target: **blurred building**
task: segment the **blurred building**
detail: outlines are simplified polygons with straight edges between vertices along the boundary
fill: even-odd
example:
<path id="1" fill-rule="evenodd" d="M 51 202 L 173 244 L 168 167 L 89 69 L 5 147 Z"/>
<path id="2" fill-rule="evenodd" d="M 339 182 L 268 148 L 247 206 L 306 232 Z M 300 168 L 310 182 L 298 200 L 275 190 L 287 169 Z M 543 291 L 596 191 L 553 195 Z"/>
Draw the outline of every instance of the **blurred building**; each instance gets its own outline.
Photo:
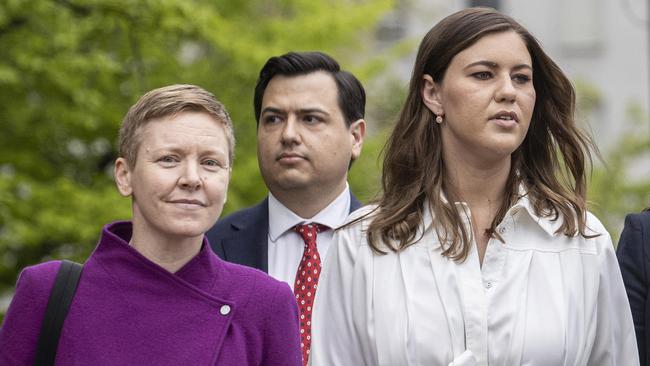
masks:
<path id="1" fill-rule="evenodd" d="M 418 42 L 435 23 L 446 15 L 469 6 L 488 6 L 496 8 L 513 17 L 533 33 L 548 53 L 568 75 L 581 92 L 582 100 L 586 100 L 590 114 L 579 116 L 588 123 L 598 145 L 605 152 L 632 124 L 629 111 L 635 109 L 646 119 L 635 128 L 644 129 L 643 133 L 650 133 L 648 115 L 650 78 L 648 74 L 649 60 L 647 10 L 649 0 L 558 0 L 536 1 L 514 0 L 473 1 L 463 0 L 397 0 L 396 10 L 384 19 L 377 34 L 379 48 L 387 47 L 397 41 L 413 38 Z M 397 77 L 408 80 L 415 55 L 413 53 L 397 61 L 392 72 Z"/>

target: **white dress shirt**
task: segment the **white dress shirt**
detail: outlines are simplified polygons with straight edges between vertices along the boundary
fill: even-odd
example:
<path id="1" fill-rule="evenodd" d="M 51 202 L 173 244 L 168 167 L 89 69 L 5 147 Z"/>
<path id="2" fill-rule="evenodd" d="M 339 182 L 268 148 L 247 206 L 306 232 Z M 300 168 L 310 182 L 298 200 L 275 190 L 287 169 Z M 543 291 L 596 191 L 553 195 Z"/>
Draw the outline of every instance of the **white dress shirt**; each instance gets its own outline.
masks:
<path id="1" fill-rule="evenodd" d="M 301 218 L 281 203 L 270 193 L 268 201 L 269 207 L 268 265 L 268 274 L 274 278 L 287 283 L 293 290 L 297 269 L 302 257 L 305 244 L 301 236 L 292 230 L 295 225 L 312 222 L 322 224 L 334 229 L 342 225 L 349 214 L 350 206 L 350 198 L 349 187 L 346 182 L 346 188 L 339 196 L 320 212 L 310 219 Z M 332 241 L 333 230 L 327 230 L 317 234 L 317 248 L 321 258 L 325 259 L 329 247 Z"/>
<path id="2" fill-rule="evenodd" d="M 481 268 L 475 244 L 464 262 L 458 263 L 443 256 L 428 208 L 424 216 L 424 234 L 418 242 L 399 253 L 388 251 L 387 255 L 374 254 L 366 241 L 367 219 L 337 231 L 321 277 L 315 301 L 310 364 L 314 366 L 380 365 L 393 366 L 420 365 L 466 366 L 473 365 L 535 365 L 544 366 L 567 365 L 639 365 L 631 312 L 610 237 L 597 218 L 588 213 L 588 233 L 602 234 L 596 238 L 570 237 L 554 233 L 561 223 L 561 219 L 554 221 L 536 216 L 528 199 L 524 196 L 511 208 L 497 228 L 506 243 L 490 238 Z M 349 220 L 368 213 L 371 208 L 366 207 L 355 212 Z"/>

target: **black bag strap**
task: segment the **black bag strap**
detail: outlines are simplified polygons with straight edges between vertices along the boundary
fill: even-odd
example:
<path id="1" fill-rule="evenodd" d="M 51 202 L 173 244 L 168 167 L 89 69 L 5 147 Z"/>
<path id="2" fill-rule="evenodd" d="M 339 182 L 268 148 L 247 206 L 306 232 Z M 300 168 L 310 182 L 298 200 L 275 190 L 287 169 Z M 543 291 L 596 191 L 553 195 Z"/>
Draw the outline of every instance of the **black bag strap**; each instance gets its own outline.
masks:
<path id="1" fill-rule="evenodd" d="M 39 366 L 48 365 L 46 366 L 54 365 L 60 334 L 71 303 L 74 296 L 83 267 L 81 264 L 66 260 L 63 260 L 56 277 L 54 285 L 50 294 L 41 328 L 36 352 L 35 365 Z"/>

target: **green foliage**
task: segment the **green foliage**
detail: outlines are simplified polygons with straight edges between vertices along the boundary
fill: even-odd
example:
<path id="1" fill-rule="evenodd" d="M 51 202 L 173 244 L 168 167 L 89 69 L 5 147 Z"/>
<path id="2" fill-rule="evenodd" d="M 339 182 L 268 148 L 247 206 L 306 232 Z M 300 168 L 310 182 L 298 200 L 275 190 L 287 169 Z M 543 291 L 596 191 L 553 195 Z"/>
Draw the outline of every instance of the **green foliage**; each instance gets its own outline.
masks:
<path id="1" fill-rule="evenodd" d="M 606 165 L 600 165 L 595 168 L 589 187 L 589 198 L 592 203 L 590 208 L 598 218 L 600 218 L 616 243 L 620 235 L 622 222 L 626 214 L 640 211 L 645 208 L 650 206 L 650 176 L 648 176 L 648 161 L 650 161 L 650 135 L 648 127 L 648 118 L 638 105 L 630 104 L 624 123 L 624 132 L 622 137 L 610 151 L 604 152 Z"/>
<path id="2" fill-rule="evenodd" d="M 592 112 L 600 106 L 602 102 L 602 97 L 601 93 L 593 84 L 586 80 L 582 78 L 577 78 L 574 82 L 575 88 L 577 92 L 577 100 L 578 114 L 581 115 Z"/>
<path id="3" fill-rule="evenodd" d="M 381 153 L 397 118 L 406 94 L 405 82 L 394 78 L 383 79 L 380 86 L 367 85 L 368 98 L 366 118 L 367 126 L 367 133 L 361 156 L 354 164 L 348 175 L 348 180 L 352 190 L 361 202 L 369 203 L 379 197 L 381 190 L 381 172 L 383 163 Z M 381 60 L 371 63 L 371 68 L 376 67 L 377 63 L 386 62 Z"/>
<path id="4" fill-rule="evenodd" d="M 388 135 L 385 130 L 370 136 L 365 139 L 361 157 L 354 163 L 348 175 L 348 179 L 351 189 L 359 200 L 365 204 L 375 199 L 380 191 L 381 163 L 379 154 Z"/>
<path id="5" fill-rule="evenodd" d="M 0 3 L 0 159 L 0 295 L 13 287 L 20 268 L 52 258 L 64 257 L 82 261 L 94 247 L 102 224 L 130 217 L 130 201 L 118 195 L 112 179 L 117 131 L 127 109 L 147 90 L 174 83 L 193 83 L 210 90 L 228 107 L 236 127 L 237 143 L 235 164 L 225 214 L 256 202 L 266 194 L 256 160 L 256 128 L 252 108 L 253 91 L 258 71 L 268 57 L 289 51 L 324 50 L 361 78 L 368 90 L 368 133 L 361 158 L 351 167 L 349 182 L 354 192 L 365 202 L 377 197 L 381 167 L 379 153 L 403 99 L 405 81 L 389 75 L 375 85 L 370 82 L 388 66 L 388 59 L 402 56 L 417 46 L 411 39 L 397 44 L 380 57 L 367 59 L 366 37 L 383 13 L 391 7 L 391 0 L 217 0 L 6 0 Z M 633 106 L 627 116 L 629 130 L 617 146 L 604 154 L 608 167 L 596 167 L 588 190 L 593 210 L 617 240 L 623 215 L 650 205 L 650 182 L 642 163 L 649 161 L 650 145 L 646 116 Z M 601 104 L 600 92 L 584 80 L 576 80 L 581 117 Z"/>
<path id="6" fill-rule="evenodd" d="M 112 164 L 116 156 L 115 140 L 121 120 L 127 110 L 145 91 L 168 84 L 181 83 L 197 84 L 213 92 L 228 108 L 234 120 L 238 142 L 235 165 L 226 212 L 251 204 L 265 195 L 266 190 L 259 176 L 255 151 L 255 123 L 252 110 L 252 95 L 258 71 L 268 57 L 292 50 L 322 50 L 331 54 L 344 65 L 353 63 L 363 71 L 356 58 L 364 52 L 363 38 L 391 5 L 390 0 L 335 0 L 323 1 L 301 0 L 195 0 L 191 1 L 175 0 L 7 0 L 0 5 L 0 121 L 4 132 L 0 136 L 0 294 L 13 286 L 19 268 L 50 258 L 68 257 L 82 261 L 93 248 L 102 225 L 110 221 L 130 218 L 129 200 L 118 196 L 112 181 Z M 376 172 L 359 162 L 354 169 L 365 173 L 354 178 L 353 186 L 374 186 Z"/>

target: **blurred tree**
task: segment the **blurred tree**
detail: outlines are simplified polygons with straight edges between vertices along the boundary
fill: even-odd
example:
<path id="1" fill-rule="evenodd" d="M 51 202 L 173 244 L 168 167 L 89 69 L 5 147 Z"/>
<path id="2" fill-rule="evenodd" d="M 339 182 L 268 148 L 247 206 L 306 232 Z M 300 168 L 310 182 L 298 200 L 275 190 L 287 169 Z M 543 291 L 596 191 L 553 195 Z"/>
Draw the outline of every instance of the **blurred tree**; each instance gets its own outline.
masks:
<path id="1" fill-rule="evenodd" d="M 626 214 L 640 211 L 645 208 L 650 206 L 650 170 L 648 164 L 650 160 L 650 135 L 647 130 L 648 116 L 638 104 L 630 103 L 623 124 L 625 130 L 617 144 L 610 150 L 605 152 L 605 165 L 597 165 L 593 173 L 589 188 L 590 208 L 597 217 L 601 219 L 611 235 L 613 240 L 616 244 L 621 234 L 623 221 Z"/>
<path id="2" fill-rule="evenodd" d="M 129 107 L 147 90 L 173 83 L 193 83 L 210 90 L 227 106 L 234 120 L 238 141 L 235 166 L 226 212 L 253 203 L 265 195 L 266 190 L 259 176 L 255 154 L 255 123 L 252 110 L 252 95 L 258 71 L 268 57 L 292 50 L 324 50 L 363 75 L 364 65 L 356 60 L 364 58 L 364 38 L 382 14 L 392 7 L 390 0 L 248 0 L 142 0 L 5 0 L 0 5 L 0 118 L 3 132 L 0 136 L 0 294 L 13 287 L 17 273 L 22 267 L 50 258 L 66 257 L 81 260 L 92 250 L 102 225 L 112 220 L 130 218 L 129 200 L 119 197 L 112 181 L 112 164 L 116 156 L 115 142 L 120 122 Z M 355 176 L 353 187 L 373 187 L 376 183 L 376 161 L 368 151 L 369 158 L 354 167 L 365 174 Z"/>
<path id="3" fill-rule="evenodd" d="M 650 204 L 650 177 L 648 167 L 650 159 L 650 135 L 647 130 L 648 115 L 639 104 L 630 101 L 625 117 L 619 122 L 623 131 L 622 136 L 608 151 L 600 151 L 603 161 L 594 160 L 594 167 L 588 187 L 589 208 L 604 224 L 611 236 L 615 244 L 619 240 L 625 214 L 633 212 L 638 212 Z M 602 102 L 601 92 L 590 82 L 583 78 L 577 78 L 574 82 L 577 95 L 577 117 L 583 121 L 595 120 L 595 114 L 599 112 Z"/>

